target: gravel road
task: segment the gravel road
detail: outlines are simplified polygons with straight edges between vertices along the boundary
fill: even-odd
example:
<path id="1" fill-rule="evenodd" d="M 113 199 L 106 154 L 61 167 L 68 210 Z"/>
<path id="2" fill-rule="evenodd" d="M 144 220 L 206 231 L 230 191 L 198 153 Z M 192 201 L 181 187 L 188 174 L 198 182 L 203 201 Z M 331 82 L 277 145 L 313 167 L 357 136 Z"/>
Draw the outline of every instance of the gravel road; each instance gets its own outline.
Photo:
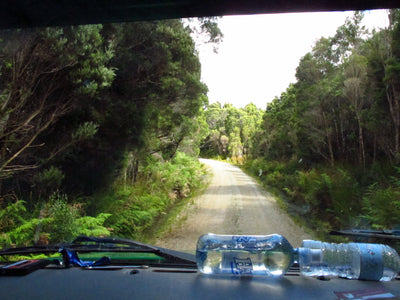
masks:
<path id="1" fill-rule="evenodd" d="M 198 236 L 209 232 L 220 234 L 256 234 L 261 235 L 279 233 L 286 237 L 294 247 L 300 246 L 302 240 L 313 238 L 302 229 L 296 225 L 288 215 L 280 210 L 273 196 L 267 192 L 262 190 L 256 182 L 238 168 L 227 163 L 201 158 L 201 162 L 209 166 L 213 174 L 210 185 L 202 195 L 198 197 L 182 211 L 176 222 L 155 244 L 162 247 L 179 250 L 195 250 Z"/>

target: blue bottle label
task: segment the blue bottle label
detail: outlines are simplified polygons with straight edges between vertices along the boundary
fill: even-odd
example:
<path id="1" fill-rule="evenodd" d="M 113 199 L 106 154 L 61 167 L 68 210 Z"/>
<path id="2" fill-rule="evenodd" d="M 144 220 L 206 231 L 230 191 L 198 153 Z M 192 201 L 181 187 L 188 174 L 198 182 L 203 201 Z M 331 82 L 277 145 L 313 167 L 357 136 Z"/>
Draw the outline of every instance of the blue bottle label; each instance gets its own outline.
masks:
<path id="1" fill-rule="evenodd" d="M 372 244 L 359 244 L 360 252 L 360 274 L 359 279 L 364 280 L 373 280 L 378 281 L 382 278 L 384 266 L 383 265 L 383 260 L 382 253 L 380 245 Z"/>
<path id="2" fill-rule="evenodd" d="M 251 275 L 253 270 L 253 267 L 252 262 L 250 258 L 241 258 L 233 257 L 233 261 L 231 263 L 231 268 L 232 274 L 245 275 Z"/>

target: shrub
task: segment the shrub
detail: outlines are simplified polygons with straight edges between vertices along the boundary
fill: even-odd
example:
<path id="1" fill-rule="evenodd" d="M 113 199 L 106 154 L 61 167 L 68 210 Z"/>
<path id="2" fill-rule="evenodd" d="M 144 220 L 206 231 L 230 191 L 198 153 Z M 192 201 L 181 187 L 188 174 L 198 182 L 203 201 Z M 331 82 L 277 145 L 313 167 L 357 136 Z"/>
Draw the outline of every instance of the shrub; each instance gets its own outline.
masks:
<path id="1" fill-rule="evenodd" d="M 68 241 L 81 234 L 93 236 L 105 236 L 110 235 L 110 230 L 102 225 L 111 214 L 100 214 L 96 217 L 84 216 L 80 216 L 80 212 L 79 205 L 72 205 L 68 204 L 67 196 L 54 193 L 50 198 L 47 204 L 45 205 L 39 218 L 35 218 L 27 215 L 24 201 L 20 200 L 10 204 L 0 211 L 0 224 L 1 228 L 0 243 L 1 248 L 13 246 L 24 246 L 31 245 L 38 242 L 46 244 L 50 242 L 53 243 Z"/>
<path id="2" fill-rule="evenodd" d="M 53 192 L 59 188 L 61 188 L 60 187 L 65 176 L 63 172 L 59 169 L 57 167 L 51 166 L 50 168 L 46 169 L 39 173 L 35 175 L 33 179 L 33 183 L 37 186 L 37 188 L 40 193 L 44 193 L 48 196 L 51 192 Z"/>
<path id="3" fill-rule="evenodd" d="M 260 178 L 263 183 L 271 187 L 278 188 L 281 192 L 287 202 L 287 206 L 293 211 L 305 218 L 305 214 L 307 214 L 307 223 L 312 227 L 318 231 L 324 230 L 320 228 L 320 224 L 329 224 L 329 226 L 324 226 L 328 231 L 328 228 L 335 228 L 350 227 L 359 222 L 358 219 L 361 212 L 361 201 L 362 189 L 358 181 L 359 178 L 353 169 L 337 168 L 330 167 L 306 170 L 301 168 L 300 162 L 292 160 L 287 162 L 273 161 L 268 161 L 258 158 L 254 160 L 247 160 L 244 167 L 252 174 Z M 260 177 L 259 169 L 263 169 Z"/>
<path id="4" fill-rule="evenodd" d="M 304 200 L 307 204 L 311 205 L 311 210 L 321 218 L 330 221 L 333 226 L 338 227 L 349 226 L 352 222 L 353 218 L 360 212 L 359 187 L 354 178 L 350 175 L 348 171 L 340 169 L 331 169 L 329 174 L 326 172 L 321 173 L 316 170 L 306 172 L 298 171 L 298 184 Z"/>
<path id="5" fill-rule="evenodd" d="M 67 204 L 67 196 L 54 193 L 50 198 L 46 206 L 47 213 L 47 217 L 51 218 L 52 222 L 48 224 L 47 231 L 50 235 L 50 241 L 53 242 L 68 241 L 73 239 L 78 231 L 78 226 L 75 220 L 78 218 L 79 214 L 78 208 Z"/>
<path id="6" fill-rule="evenodd" d="M 103 226 L 106 220 L 107 219 L 112 215 L 110 214 L 105 213 L 101 213 L 96 217 L 86 216 L 76 219 L 76 223 L 78 227 L 77 233 L 78 235 L 95 236 L 97 237 L 102 236 L 109 236 L 110 234 L 110 229 L 107 228 Z"/>
<path id="7" fill-rule="evenodd" d="M 0 232 L 4 233 L 24 223 L 25 221 L 24 215 L 26 214 L 25 201 L 21 200 L 17 200 L 13 203 L 10 203 L 4 208 L 0 210 Z"/>
<path id="8" fill-rule="evenodd" d="M 141 175 L 135 185 L 126 187 L 116 186 L 114 191 L 112 192 L 114 197 L 108 197 L 108 201 L 113 198 L 114 205 L 109 205 L 109 210 L 113 216 L 107 222 L 114 230 L 117 235 L 134 238 L 153 225 L 161 215 L 167 213 L 170 208 L 177 202 L 185 198 L 192 196 L 193 192 L 201 186 L 206 170 L 198 161 L 198 160 L 178 151 L 174 158 L 169 161 L 158 161 L 153 157 L 148 157 L 146 167 L 142 169 Z"/>
<path id="9" fill-rule="evenodd" d="M 372 184 L 368 189 L 363 198 L 364 206 L 364 211 L 368 220 L 369 220 L 374 228 L 383 229 L 392 228 L 399 225 L 400 205 L 400 192 L 399 188 L 395 187 L 388 187 L 384 188 L 380 187 L 376 184 Z"/>

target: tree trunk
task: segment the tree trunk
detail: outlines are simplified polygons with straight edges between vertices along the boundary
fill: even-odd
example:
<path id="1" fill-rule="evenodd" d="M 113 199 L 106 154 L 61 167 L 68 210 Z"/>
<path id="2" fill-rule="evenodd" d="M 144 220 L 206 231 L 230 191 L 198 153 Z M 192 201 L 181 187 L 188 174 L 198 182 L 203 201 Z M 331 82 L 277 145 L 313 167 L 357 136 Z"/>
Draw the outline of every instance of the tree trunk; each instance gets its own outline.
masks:
<path id="1" fill-rule="evenodd" d="M 364 146 L 363 133 L 363 129 L 361 125 L 361 122 L 358 118 L 359 132 L 359 157 L 360 163 L 365 169 L 365 151 Z"/>
<path id="2" fill-rule="evenodd" d="M 326 116 L 324 111 L 322 111 L 323 122 L 324 124 L 326 137 L 328 145 L 329 153 L 329 161 L 331 166 L 333 167 L 335 162 L 334 157 L 333 149 L 331 139 L 329 133 L 328 127 L 326 119 Z"/>
<path id="3" fill-rule="evenodd" d="M 399 129 L 400 121 L 400 116 L 399 99 L 395 99 L 398 98 L 395 94 L 396 93 L 395 88 L 396 87 L 392 86 L 391 92 L 390 89 L 389 85 L 393 85 L 391 84 L 389 83 L 386 88 L 386 93 L 390 112 L 393 123 L 394 129 L 394 151 L 393 155 L 396 157 L 399 152 L 399 135 L 400 127 Z"/>

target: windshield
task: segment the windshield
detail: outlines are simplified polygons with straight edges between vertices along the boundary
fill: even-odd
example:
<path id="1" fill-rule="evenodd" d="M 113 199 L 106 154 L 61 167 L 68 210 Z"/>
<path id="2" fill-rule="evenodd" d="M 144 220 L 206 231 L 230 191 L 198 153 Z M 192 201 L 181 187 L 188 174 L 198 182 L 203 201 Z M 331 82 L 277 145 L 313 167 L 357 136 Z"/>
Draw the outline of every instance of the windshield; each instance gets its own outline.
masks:
<path id="1" fill-rule="evenodd" d="M 306 239 L 343 242 L 354 239 L 347 236 L 332 236 L 329 232 L 355 229 L 368 230 L 355 237 L 356 241 L 387 243 L 395 247 L 400 207 L 400 10 L 383 11 L 266 15 L 192 19 L 20 29 L 3 29 L 0 35 L 0 248 L 53 245 L 72 242 L 79 236 L 123 238 L 170 249 L 194 253 L 198 238 L 205 233 L 252 235 L 282 234 L 296 248 Z M 145 257 L 160 263 L 167 258 L 157 252 Z"/>

